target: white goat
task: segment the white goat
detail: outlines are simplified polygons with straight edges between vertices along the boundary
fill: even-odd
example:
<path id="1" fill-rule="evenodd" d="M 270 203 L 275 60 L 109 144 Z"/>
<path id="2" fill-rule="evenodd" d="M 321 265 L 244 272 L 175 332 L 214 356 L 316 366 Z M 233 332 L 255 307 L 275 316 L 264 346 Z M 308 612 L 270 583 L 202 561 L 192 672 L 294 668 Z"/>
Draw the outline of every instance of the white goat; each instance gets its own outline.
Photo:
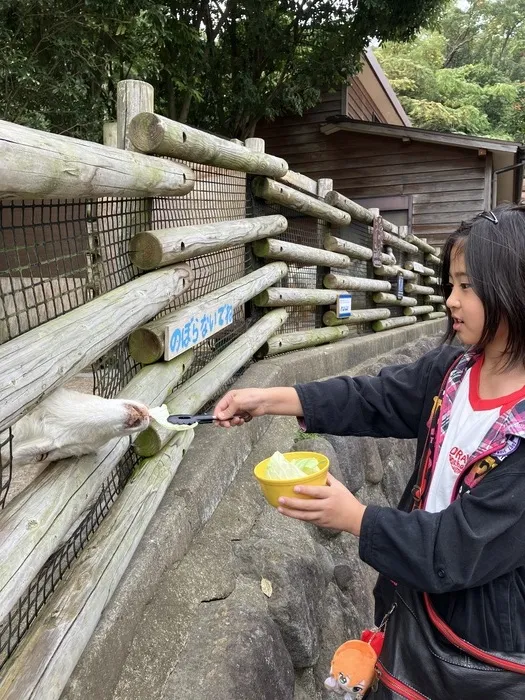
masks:
<path id="1" fill-rule="evenodd" d="M 95 452 L 111 439 L 139 432 L 146 429 L 149 424 L 149 412 L 146 406 L 136 401 L 117 399 L 108 399 L 63 388 L 60 388 L 43 400 L 29 413 L 16 422 L 12 428 L 12 468 L 39 464 L 40 470 L 48 464 L 67 457 L 78 456 Z M 6 465 L 8 458 L 8 448 L 2 448 L 2 463 Z"/>

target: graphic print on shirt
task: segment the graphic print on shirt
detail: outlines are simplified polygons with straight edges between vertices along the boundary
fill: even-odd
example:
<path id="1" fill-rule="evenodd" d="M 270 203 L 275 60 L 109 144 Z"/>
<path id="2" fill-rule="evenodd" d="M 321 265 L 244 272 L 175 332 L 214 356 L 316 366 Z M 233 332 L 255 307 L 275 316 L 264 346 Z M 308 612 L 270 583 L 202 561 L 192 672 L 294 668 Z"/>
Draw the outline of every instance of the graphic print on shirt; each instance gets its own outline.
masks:
<path id="1" fill-rule="evenodd" d="M 460 474 L 466 465 L 469 457 L 460 447 L 454 446 L 449 452 L 448 456 L 450 465 L 455 474 Z"/>

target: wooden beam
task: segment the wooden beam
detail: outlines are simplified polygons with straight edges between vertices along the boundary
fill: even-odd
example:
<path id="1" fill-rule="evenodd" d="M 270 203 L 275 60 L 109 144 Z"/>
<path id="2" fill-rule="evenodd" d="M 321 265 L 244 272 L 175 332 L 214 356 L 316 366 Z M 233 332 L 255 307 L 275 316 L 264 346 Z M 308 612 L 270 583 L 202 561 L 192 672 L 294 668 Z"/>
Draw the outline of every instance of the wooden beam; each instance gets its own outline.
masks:
<path id="1" fill-rule="evenodd" d="M 324 240 L 324 248 L 327 250 L 343 254 L 353 259 L 367 261 L 372 259 L 373 254 L 372 249 L 331 235 L 325 235 Z M 381 253 L 381 259 L 384 264 L 392 264 L 394 260 L 391 256 L 385 253 Z"/>
<path id="2" fill-rule="evenodd" d="M 446 313 L 437 311 L 436 311 L 423 315 L 423 320 L 428 321 L 444 318 L 448 315 Z"/>
<path id="3" fill-rule="evenodd" d="M 411 233 L 408 233 L 406 237 L 406 241 L 413 244 L 420 250 L 426 253 L 435 255 L 436 251 L 434 247 L 429 244 Z"/>
<path id="4" fill-rule="evenodd" d="M 317 181 L 309 177 L 293 171 L 288 170 L 286 174 L 278 178 L 278 181 L 290 186 L 301 190 L 310 194 L 317 195 Z"/>
<path id="5" fill-rule="evenodd" d="M 419 274 L 426 276 L 431 276 L 435 275 L 434 269 L 425 267 L 416 261 L 407 260 L 403 267 L 408 270 L 413 271 Z"/>
<path id="6" fill-rule="evenodd" d="M 27 411 L 41 399 L 101 356 L 138 326 L 154 316 L 176 297 L 189 289 L 193 280 L 193 271 L 185 264 L 146 274 L 113 290 L 0 346 L 0 431 L 13 424 L 18 417 Z"/>
<path id="7" fill-rule="evenodd" d="M 140 269 L 153 269 L 219 250 L 249 243 L 258 239 L 279 235 L 287 229 L 287 219 L 281 215 L 270 215 L 245 219 L 146 231 L 139 233 L 130 240 L 129 250 L 132 263 Z"/>
<path id="8" fill-rule="evenodd" d="M 382 292 L 379 292 L 373 295 L 373 301 L 377 304 L 382 305 L 393 306 L 412 307 L 417 305 L 417 299 L 412 297 L 404 296 L 399 300 L 394 294 Z"/>
<path id="9" fill-rule="evenodd" d="M 323 316 L 323 323 L 328 326 L 351 325 L 373 321 L 380 319 L 386 319 L 390 317 L 390 311 L 385 308 L 379 308 L 377 309 L 363 309 L 352 311 L 352 316 L 345 318 L 338 318 L 335 312 L 331 310 L 326 312 Z"/>
<path id="10" fill-rule="evenodd" d="M 229 379 L 252 358 L 255 353 L 278 329 L 289 318 L 285 309 L 275 309 L 266 314 L 257 322 L 194 375 L 175 392 L 166 403 L 171 414 L 186 414 L 193 413 L 198 410 L 219 391 L 224 384 Z M 148 457 L 157 454 L 170 439 L 173 433 L 154 423 L 149 428 L 138 435 L 134 443 L 135 449 L 139 455 Z"/>
<path id="11" fill-rule="evenodd" d="M 409 283 L 405 285 L 405 291 L 410 294 L 423 295 L 434 294 L 434 288 L 416 284 Z"/>
<path id="12" fill-rule="evenodd" d="M 229 303 L 236 307 L 246 302 L 280 279 L 287 274 L 288 268 L 284 262 L 273 262 L 259 269 L 242 278 L 209 293 L 164 316 L 141 327 L 132 332 L 129 337 L 129 350 L 132 357 L 142 364 L 149 364 L 157 361 L 164 356 L 166 327 L 187 316 L 189 310 L 196 317 L 209 310 L 210 306 L 225 302 Z"/>
<path id="13" fill-rule="evenodd" d="M 423 303 L 430 304 L 444 304 L 445 300 L 443 296 L 432 294 L 433 295 L 428 295 L 423 297 Z"/>
<path id="14" fill-rule="evenodd" d="M 403 312 L 405 316 L 415 316 L 427 314 L 434 311 L 433 306 L 426 305 L 422 306 L 415 306 L 408 308 L 404 308 Z"/>
<path id="15" fill-rule="evenodd" d="M 363 277 L 353 277 L 336 273 L 330 273 L 324 277 L 323 282 L 324 286 L 329 289 L 333 289 L 353 291 L 384 291 L 388 292 L 391 291 L 391 282 L 384 280 L 375 280 Z"/>
<path id="16" fill-rule="evenodd" d="M 255 241 L 252 245 L 254 253 L 258 257 L 274 260 L 282 260 L 300 265 L 314 265 L 339 268 L 348 268 L 352 266 L 352 260 L 347 256 L 321 249 L 272 238 L 266 238 L 268 239 Z"/>
<path id="17" fill-rule="evenodd" d="M 374 274 L 383 277 L 395 277 L 401 273 L 404 279 L 409 280 L 413 280 L 417 278 L 416 274 L 410 271 L 404 269 L 397 265 L 382 265 L 381 267 L 373 268 Z"/>
<path id="18" fill-rule="evenodd" d="M 67 538 L 72 526 L 85 512 L 99 495 L 102 485 L 129 448 L 129 436 L 112 440 L 94 454 L 60 461 L 46 469 L 0 513 L 0 619 L 4 619 L 48 559 Z M 119 394 L 118 398 L 140 401 L 151 407 L 161 405 L 193 362 L 193 352 L 190 350 L 169 362 L 156 364 L 141 370 Z"/>
<path id="19" fill-rule="evenodd" d="M 288 163 L 280 158 L 263 153 L 256 152 L 230 141 L 155 114 L 143 113 L 132 118 L 129 129 L 129 136 L 134 146 L 141 152 L 167 156 L 239 171 L 274 177 L 283 176 L 288 170 Z"/>
<path id="20" fill-rule="evenodd" d="M 323 289 L 286 288 L 280 287 L 270 287 L 253 298 L 253 303 L 259 307 L 276 307 L 297 306 L 326 305 L 335 304 L 341 292 Z"/>
<path id="21" fill-rule="evenodd" d="M 402 317 L 391 318 L 384 320 L 380 320 L 372 324 L 372 328 L 375 332 L 379 332 L 411 324 L 416 323 L 417 320 L 415 316 L 409 317 L 404 316 Z"/>
<path id="22" fill-rule="evenodd" d="M 338 226 L 351 224 L 351 216 L 347 213 L 340 210 L 310 196 L 270 179 L 257 177 L 252 184 L 252 189 L 255 195 L 271 203 L 278 204 L 318 219 L 322 219 Z"/>
<path id="23" fill-rule="evenodd" d="M 193 439 L 194 431 L 189 431 L 175 436 L 165 450 L 155 458 L 142 463 L 136 471 L 69 573 L 67 584 L 54 593 L 52 604 L 43 609 L 5 668 L 0 689 L 0 700 L 27 700 L 32 699 L 59 700 L 70 676 L 95 629 L 106 606 L 128 566 L 131 559 Z"/>
<path id="24" fill-rule="evenodd" d="M 299 331 L 273 336 L 263 345 L 257 355 L 259 358 L 270 357 L 287 352 L 305 348 L 315 347 L 323 344 L 336 342 L 346 337 L 350 334 L 350 329 L 345 326 L 333 326 L 335 327 L 316 328 L 304 331 Z"/>
<path id="25" fill-rule="evenodd" d="M 0 162 L 0 199 L 14 199 L 177 196 L 186 194 L 193 189 L 195 181 L 194 174 L 188 166 L 168 160 L 122 150 L 95 143 L 40 131 L 0 120 L 0 148 L 2 155 Z"/>

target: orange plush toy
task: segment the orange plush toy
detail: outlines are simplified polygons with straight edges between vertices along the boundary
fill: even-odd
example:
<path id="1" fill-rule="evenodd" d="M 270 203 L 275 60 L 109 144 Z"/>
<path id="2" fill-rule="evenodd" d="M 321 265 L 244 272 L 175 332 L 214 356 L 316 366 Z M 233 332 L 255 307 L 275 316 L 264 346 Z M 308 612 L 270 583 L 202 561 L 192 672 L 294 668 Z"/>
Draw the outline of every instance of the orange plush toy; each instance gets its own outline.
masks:
<path id="1" fill-rule="evenodd" d="M 382 631 L 365 630 L 362 634 L 360 640 L 350 640 L 341 645 L 335 652 L 331 662 L 330 675 L 325 682 L 325 687 L 338 695 L 344 695 L 343 700 L 361 700 L 373 684 L 376 677 L 375 665 L 383 643 L 384 635 Z"/>

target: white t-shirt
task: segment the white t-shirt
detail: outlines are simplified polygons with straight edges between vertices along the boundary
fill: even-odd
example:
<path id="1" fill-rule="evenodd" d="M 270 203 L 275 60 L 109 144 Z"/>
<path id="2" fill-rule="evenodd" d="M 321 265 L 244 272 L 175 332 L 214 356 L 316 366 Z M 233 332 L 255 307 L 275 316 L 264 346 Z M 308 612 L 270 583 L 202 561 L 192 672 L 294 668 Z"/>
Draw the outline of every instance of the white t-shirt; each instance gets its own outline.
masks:
<path id="1" fill-rule="evenodd" d="M 424 509 L 430 512 L 438 512 L 446 508 L 451 502 L 455 483 L 467 464 L 471 456 L 478 448 L 491 427 L 497 420 L 501 412 L 507 410 L 523 397 L 523 389 L 508 396 L 490 400 L 484 400 L 479 397 L 479 379 L 483 361 L 481 357 L 474 366 L 465 373 L 453 401 L 448 429 L 447 429 L 432 477 Z"/>

